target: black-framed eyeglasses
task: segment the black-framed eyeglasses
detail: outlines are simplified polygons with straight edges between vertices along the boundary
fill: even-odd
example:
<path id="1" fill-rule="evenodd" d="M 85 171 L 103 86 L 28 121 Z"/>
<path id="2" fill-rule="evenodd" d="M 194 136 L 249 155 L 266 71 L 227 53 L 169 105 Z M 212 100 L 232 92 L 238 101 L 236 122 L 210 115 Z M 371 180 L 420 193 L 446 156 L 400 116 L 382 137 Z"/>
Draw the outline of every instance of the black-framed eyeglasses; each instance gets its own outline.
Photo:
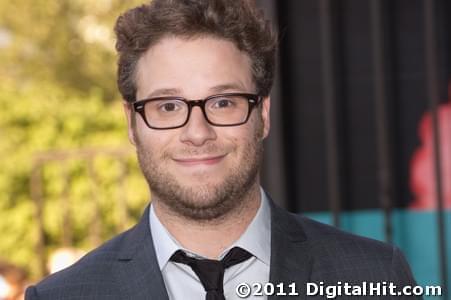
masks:
<path id="1" fill-rule="evenodd" d="M 216 126 L 236 126 L 244 124 L 247 122 L 254 107 L 261 103 L 263 97 L 255 94 L 239 93 L 225 93 L 210 96 L 204 99 L 196 100 L 189 100 L 181 97 L 169 96 L 152 98 L 140 100 L 133 103 L 134 110 L 139 113 L 149 128 L 156 129 L 173 129 L 185 126 L 189 120 L 193 106 L 199 106 L 201 109 L 205 118 L 209 124 Z"/>

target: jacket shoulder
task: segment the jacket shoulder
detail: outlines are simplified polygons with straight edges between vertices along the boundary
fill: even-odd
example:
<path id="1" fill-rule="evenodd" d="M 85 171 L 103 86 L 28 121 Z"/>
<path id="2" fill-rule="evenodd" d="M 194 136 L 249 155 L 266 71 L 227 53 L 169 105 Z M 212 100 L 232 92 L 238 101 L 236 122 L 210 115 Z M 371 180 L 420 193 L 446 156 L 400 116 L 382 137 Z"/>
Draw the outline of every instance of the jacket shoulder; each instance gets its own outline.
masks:
<path id="1" fill-rule="evenodd" d="M 322 279 L 333 278 L 351 282 L 363 280 L 385 282 L 394 282 L 400 285 L 414 285 L 415 281 L 412 274 L 409 266 L 403 254 L 396 246 L 380 241 L 346 232 L 335 227 L 315 221 L 307 217 L 296 215 L 295 218 L 303 228 L 312 251 L 316 258 L 314 263 L 315 273 L 318 279 Z"/>
<path id="2" fill-rule="evenodd" d="M 113 274 L 114 261 L 117 260 L 125 238 L 129 233 L 131 229 L 113 238 L 97 248 L 88 253 L 75 263 L 67 268 L 50 275 L 34 286 L 28 287 L 27 292 L 26 299 L 65 299 L 69 298 L 76 299 L 82 299 L 87 298 L 83 295 L 98 295 L 107 296 L 111 299 L 115 299 L 118 297 L 117 284 Z"/>

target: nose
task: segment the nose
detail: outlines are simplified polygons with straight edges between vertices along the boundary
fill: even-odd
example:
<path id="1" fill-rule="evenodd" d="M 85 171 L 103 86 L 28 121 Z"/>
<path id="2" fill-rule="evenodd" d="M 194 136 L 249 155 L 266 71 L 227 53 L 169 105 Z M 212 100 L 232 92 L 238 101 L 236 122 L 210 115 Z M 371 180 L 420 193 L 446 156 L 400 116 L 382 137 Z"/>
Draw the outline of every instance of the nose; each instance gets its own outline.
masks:
<path id="1" fill-rule="evenodd" d="M 211 140 L 215 140 L 217 136 L 215 131 L 213 127 L 209 124 L 204 115 L 200 107 L 195 106 L 192 109 L 190 117 L 188 123 L 182 128 L 182 132 L 180 136 L 180 140 L 184 143 L 188 143 L 194 146 L 200 146 L 204 145 L 207 141 Z"/>

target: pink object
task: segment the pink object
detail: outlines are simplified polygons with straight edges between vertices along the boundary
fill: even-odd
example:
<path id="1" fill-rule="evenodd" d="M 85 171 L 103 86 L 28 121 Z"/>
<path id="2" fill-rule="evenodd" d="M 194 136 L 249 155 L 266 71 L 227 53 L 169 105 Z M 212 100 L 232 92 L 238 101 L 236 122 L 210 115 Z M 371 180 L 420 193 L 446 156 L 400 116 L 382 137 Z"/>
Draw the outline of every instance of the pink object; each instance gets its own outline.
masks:
<path id="1" fill-rule="evenodd" d="M 426 112 L 420 121 L 419 130 L 419 136 L 421 141 L 421 145 L 414 153 L 410 165 L 410 186 L 414 199 L 410 206 L 411 209 L 433 209 L 437 207 L 436 186 L 436 182 L 434 164 L 434 151 L 433 130 L 432 117 L 430 112 Z M 440 140 L 441 162 L 442 186 L 444 201 L 444 207 L 450 209 L 451 207 L 451 103 L 447 103 L 439 106 L 439 122 Z M 451 99 L 451 81 L 448 88 L 449 99 Z"/>

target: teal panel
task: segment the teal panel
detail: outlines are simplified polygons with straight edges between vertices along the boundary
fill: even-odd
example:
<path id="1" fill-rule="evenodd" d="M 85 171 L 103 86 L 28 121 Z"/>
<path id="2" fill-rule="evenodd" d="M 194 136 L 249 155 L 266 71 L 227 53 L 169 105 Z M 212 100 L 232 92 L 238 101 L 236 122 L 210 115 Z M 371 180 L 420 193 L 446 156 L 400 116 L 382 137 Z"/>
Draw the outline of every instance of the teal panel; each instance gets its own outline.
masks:
<path id="1" fill-rule="evenodd" d="M 432 211 L 415 211 L 398 209 L 393 211 L 391 217 L 393 228 L 393 241 L 404 253 L 411 266 L 414 275 L 419 285 L 423 286 L 428 285 L 440 285 L 440 266 L 438 244 L 437 213 Z M 360 235 L 384 241 L 384 219 L 382 210 L 360 210 L 362 211 L 343 212 L 340 216 L 341 229 Z M 446 219 L 447 256 L 448 258 L 448 279 L 451 280 L 451 211 L 447 211 L 445 215 Z M 332 217 L 330 213 L 326 212 L 320 212 L 316 213 L 306 213 L 305 215 L 324 223 L 331 224 Z M 440 297 L 423 297 L 426 299 L 440 299 Z M 448 281 L 448 291 L 451 291 L 451 283 Z"/>

